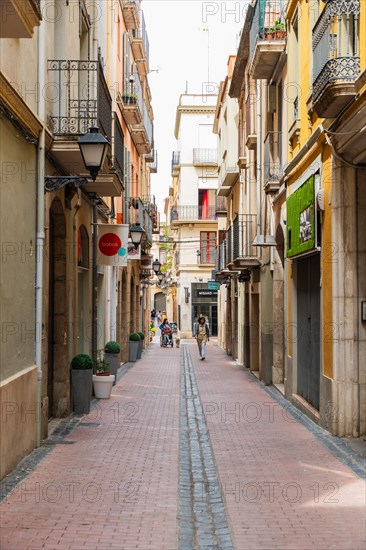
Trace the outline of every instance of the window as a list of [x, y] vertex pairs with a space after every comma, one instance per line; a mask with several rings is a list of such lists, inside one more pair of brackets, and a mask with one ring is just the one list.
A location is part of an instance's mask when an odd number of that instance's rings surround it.
[[84, 225], [80, 225], [78, 232], [78, 267], [81, 267], [87, 269], [89, 268], [89, 239], [87, 231]]
[[199, 189], [198, 206], [198, 219], [208, 220], [212, 219], [216, 219], [216, 189]]
[[203, 264], [212, 263], [216, 262], [215, 261], [216, 235], [216, 231], [207, 231], [203, 232], [200, 232], [200, 258], [199, 262]]

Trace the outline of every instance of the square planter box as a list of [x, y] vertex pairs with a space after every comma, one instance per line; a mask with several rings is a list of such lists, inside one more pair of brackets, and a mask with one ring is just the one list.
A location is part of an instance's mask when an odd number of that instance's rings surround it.
[[129, 341], [129, 360], [130, 362], [134, 362], [137, 361], [137, 357], [139, 344], [141, 342], [137, 341]]
[[108, 363], [109, 367], [108, 369], [110, 373], [111, 374], [115, 376], [115, 379], [113, 385], [117, 384], [116, 383], [117, 372], [120, 365], [119, 358], [119, 354], [113, 353], [114, 354], [105, 352], [104, 355], [104, 360]]
[[72, 410], [77, 414], [88, 414], [90, 411], [90, 406], [92, 391], [92, 377], [93, 373], [92, 369], [71, 369], [72, 402]]

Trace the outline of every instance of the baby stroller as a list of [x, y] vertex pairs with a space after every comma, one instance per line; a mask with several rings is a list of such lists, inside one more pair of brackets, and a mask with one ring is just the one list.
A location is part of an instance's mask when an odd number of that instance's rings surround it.
[[170, 345], [172, 348], [174, 344], [173, 339], [173, 335], [172, 330], [169, 328], [171, 327], [167, 327], [161, 331], [160, 342], [160, 346], [162, 347], [166, 347]]

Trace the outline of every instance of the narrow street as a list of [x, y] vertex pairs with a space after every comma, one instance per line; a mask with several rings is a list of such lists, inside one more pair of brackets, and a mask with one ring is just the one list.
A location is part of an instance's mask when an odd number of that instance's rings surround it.
[[267, 388], [254, 377], [239, 367], [212, 341], [208, 344], [206, 361], [199, 361], [196, 343], [192, 340], [183, 341], [180, 348], [160, 348], [157, 335], [139, 362], [122, 368], [110, 400], [95, 400], [89, 416], [69, 418], [58, 425], [43, 447], [33, 452], [3, 482], [3, 500], [1, 506], [1, 549], [118, 550], [268, 549], [327, 550], [365, 549], [365, 484], [361, 458], [342, 441], [332, 437], [291, 406], [274, 387]]

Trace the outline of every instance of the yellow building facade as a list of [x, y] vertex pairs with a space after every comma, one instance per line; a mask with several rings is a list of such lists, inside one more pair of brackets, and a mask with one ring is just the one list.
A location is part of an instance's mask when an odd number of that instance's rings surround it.
[[365, 433], [365, 403], [366, 361], [365, 348], [366, 326], [362, 308], [366, 293], [365, 275], [366, 261], [364, 238], [366, 213], [361, 181], [365, 176], [366, 144], [362, 137], [365, 118], [365, 77], [366, 57], [365, 40], [366, 10], [363, 2], [331, 0], [327, 2], [288, 2], [285, 14], [288, 32], [287, 53], [288, 79], [284, 101], [288, 117], [288, 163], [284, 171], [287, 185], [286, 218], [287, 291], [286, 296], [287, 323], [286, 332], [286, 396], [334, 434], [341, 436], [358, 436]]

